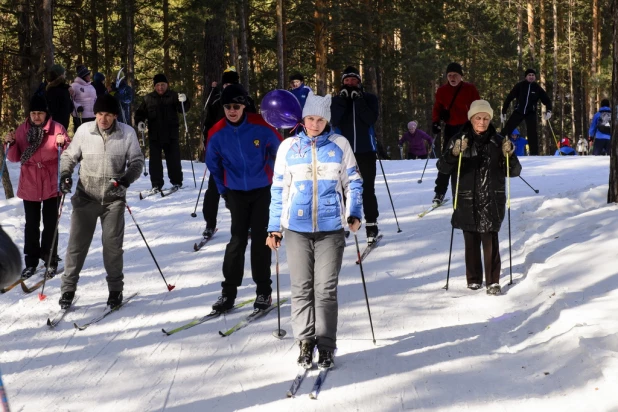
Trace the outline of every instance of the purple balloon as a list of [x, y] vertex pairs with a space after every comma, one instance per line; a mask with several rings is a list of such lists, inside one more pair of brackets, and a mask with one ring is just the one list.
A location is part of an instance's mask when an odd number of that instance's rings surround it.
[[277, 89], [269, 92], [264, 97], [261, 103], [260, 112], [265, 121], [275, 128], [288, 129], [295, 127], [302, 119], [302, 110], [298, 99], [290, 92], [286, 90], [281, 90]]

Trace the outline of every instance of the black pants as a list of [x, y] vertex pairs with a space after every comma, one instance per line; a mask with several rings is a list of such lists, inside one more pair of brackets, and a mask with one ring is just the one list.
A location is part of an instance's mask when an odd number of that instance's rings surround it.
[[[464, 231], [466, 274], [468, 284], [473, 283], [482, 284], [483, 274], [483, 263], [485, 268], [485, 274], [486, 286], [499, 282], [501, 267], [501, 263], [499, 249], [498, 232], [493, 232], [483, 233]], [[481, 260], [481, 243], [483, 251], [483, 260]]]
[[73, 132], [75, 133], [79, 126], [84, 123], [96, 120], [96, 118], [82, 118], [81, 121], [79, 117], [77, 117], [73, 116]]
[[220, 197], [214, 178], [211, 173], [208, 182], [208, 186], [204, 196], [203, 209], [203, 215], [206, 222], [206, 226], [213, 229], [216, 227], [217, 221], [218, 209]]
[[157, 141], [150, 141], [150, 156], [149, 167], [150, 179], [153, 187], [162, 187], [164, 183], [161, 151], [165, 152], [166, 163], [169, 179], [172, 185], [182, 185], [183, 177], [180, 155], [179, 141], [175, 139], [169, 141], [166, 143], [160, 143]]
[[379, 215], [377, 199], [375, 195], [376, 163], [377, 160], [375, 152], [368, 152], [364, 153], [355, 153], [355, 155], [358, 167], [363, 180], [363, 192], [362, 196], [363, 200], [363, 207], [366, 223], [376, 223]]
[[538, 155], [539, 151], [537, 129], [537, 117], [536, 112], [530, 112], [525, 115], [516, 111], [512, 113], [501, 132], [502, 136], [510, 136], [520, 123], [525, 120], [526, 123], [528, 143], [530, 151], [530, 155]]
[[[26, 267], [37, 267], [40, 259], [47, 261], [52, 246], [52, 242], [58, 216], [59, 198], [53, 197], [42, 202], [34, 201], [23, 201], [26, 217], [24, 247], [25, 263]], [[57, 246], [58, 242], [56, 238], [52, 253], [52, 257], [57, 255]], [[40, 231], [41, 211], [43, 218], [43, 228], [42, 237]]]
[[[445, 125], [444, 130], [444, 135], [442, 141], [441, 149], [441, 153], [444, 153], [447, 149], [448, 143], [453, 136], [460, 130], [463, 125]], [[435, 181], [435, 187], [434, 192], [437, 194], [445, 195], [449, 185], [450, 175], [441, 173], [439, 172]]]
[[595, 139], [593, 145], [592, 154], [596, 156], [601, 155], [609, 155], [611, 148], [610, 139], [597, 139], [599, 138]]
[[248, 242], [248, 230], [251, 229], [251, 267], [252, 277], [257, 286], [256, 294], [263, 294], [270, 295], [272, 291], [271, 284], [271, 249], [265, 244], [269, 215], [269, 209], [271, 197], [270, 192], [270, 186], [249, 191], [227, 190], [227, 202], [231, 215], [231, 238], [226, 248], [223, 265], [223, 274], [225, 279], [222, 283], [222, 294], [235, 299], [238, 287], [242, 285], [245, 260], [245, 253]]

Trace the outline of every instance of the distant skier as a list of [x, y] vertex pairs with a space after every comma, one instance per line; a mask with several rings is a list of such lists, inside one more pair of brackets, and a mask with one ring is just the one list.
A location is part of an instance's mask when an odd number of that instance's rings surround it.
[[592, 154], [596, 156], [601, 155], [607, 155], [610, 153], [611, 129], [611, 111], [609, 99], [603, 99], [601, 102], [601, 106], [599, 110], [592, 119], [588, 134], [591, 141], [594, 141], [592, 149]]
[[286, 241], [286, 250], [290, 273], [292, 300], [292, 324], [295, 337], [300, 345], [300, 354], [297, 361], [298, 366], [311, 369], [314, 346], [318, 347], [319, 356], [318, 368], [329, 368], [333, 366], [333, 354], [337, 346], [336, 341], [338, 311], [337, 286], [345, 245], [344, 229], [346, 221], [351, 231], [356, 232], [360, 227], [362, 215], [362, 181], [353, 152], [346, 138], [335, 133], [329, 125], [331, 96], [320, 97], [309, 92], [302, 114], [303, 120], [302, 131], [284, 141], [279, 148], [275, 164], [268, 229], [269, 235], [265, 243], [273, 250], [279, 247], [283, 231]]
[[70, 200], [73, 207], [69, 238], [65, 261], [65, 271], [62, 279], [60, 305], [63, 309], [69, 308], [74, 298], [80, 273], [92, 242], [97, 220], [100, 219], [102, 231], [102, 253], [109, 293], [107, 305], [113, 308], [119, 305], [123, 299], [123, 243], [125, 227], [125, 205], [126, 189], [139, 178], [144, 164], [144, 160], [134, 128], [117, 121], [119, 107], [114, 97], [108, 94], [98, 98], [94, 107], [96, 118], [94, 122], [85, 123], [74, 136], [73, 140], [61, 158], [61, 189], [63, 193], [70, 193], [72, 186], [72, 176], [75, 166], [80, 163], [79, 179], [76, 191]]
[[213, 306], [213, 310], [223, 312], [232, 308], [237, 295], [237, 289], [242, 283], [244, 272], [245, 253], [248, 242], [247, 232], [251, 229], [251, 271], [256, 287], [255, 309], [264, 310], [271, 306], [271, 251], [262, 241], [267, 235], [268, 214], [271, 197], [270, 190], [275, 156], [282, 138], [277, 131], [266, 123], [260, 115], [245, 112], [248, 103], [246, 90], [240, 84], [231, 84], [222, 91], [221, 102], [227, 116], [210, 129], [206, 155], [207, 166], [213, 176], [220, 194], [224, 199], [231, 215], [231, 238], [226, 248], [222, 269], [224, 278], [221, 295]]
[[398, 143], [400, 148], [407, 146], [407, 153], [404, 153], [404, 156], [407, 155], [407, 159], [427, 159], [428, 153], [428, 147], [433, 147], [433, 139], [425, 132], [417, 128], [418, 125], [416, 121], [412, 121], [407, 124], [408, 131], [403, 134]]
[[76, 133], [77, 129], [81, 124], [95, 120], [93, 109], [94, 104], [97, 98], [97, 92], [95, 88], [91, 83], [91, 72], [86, 66], [82, 65], [76, 66], [77, 76], [71, 85], [74, 108], [73, 117], [74, 133]]
[[570, 144], [570, 140], [566, 137], [565, 137], [561, 140], [560, 144], [560, 148], [555, 152], [555, 156], [571, 155], [577, 155], [577, 152], [572, 148]]
[[[494, 295], [502, 294], [499, 282], [501, 267], [498, 233], [505, 216], [506, 197], [505, 193], [506, 157], [509, 155], [510, 177], [520, 176], [521, 168], [512, 143], [498, 134], [491, 122], [494, 112], [486, 100], [478, 100], [473, 102], [468, 113], [469, 120], [458, 134], [452, 137], [438, 164], [441, 172], [451, 175], [453, 200], [458, 190], [458, 202], [451, 219], [452, 226], [463, 231], [465, 246], [465, 263], [468, 288], [476, 290], [482, 287], [483, 271], [484, 264], [487, 294]], [[458, 158], [463, 152], [458, 189], [457, 185]], [[481, 244], [485, 259], [481, 260]]]

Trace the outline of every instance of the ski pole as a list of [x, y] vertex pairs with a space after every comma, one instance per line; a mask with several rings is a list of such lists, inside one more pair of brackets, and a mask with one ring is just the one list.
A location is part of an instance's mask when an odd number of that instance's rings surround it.
[[399, 147], [400, 155], [401, 160], [405, 160], [404, 157], [403, 153], [403, 149], [401, 146]]
[[382, 172], [387, 190], [392, 207], [394, 215], [398, 229], [397, 233], [403, 232], [402, 231], [399, 225], [396, 213], [391, 195], [387, 181], [386, 177], [381, 160], [377, 154], [376, 152], [376, 156], [381, 167]]
[[535, 193], [537, 193], [538, 195], [539, 191], [538, 189], [534, 189], [523, 177], [519, 176], [523, 182], [524, 181]]
[[2, 167], [0, 170], [0, 179], [2, 179], [2, 178], [7, 160], [8, 152], [8, 151], [10, 147], [10, 143], [7, 143], [4, 152]]
[[52, 245], [48, 259], [46, 267], [46, 272], [44, 276], [41, 292], [39, 294], [39, 300], [42, 301], [47, 297], [44, 293], [46, 282], [52, 257], [52, 252], [57, 241], [59, 228], [59, 224], [66, 195], [63, 193], [58, 210], [58, 216], [54, 233], [52, 240]]
[[207, 110], [206, 109], [212, 94], [215, 88], [216, 87], [211, 87], [211, 90], [209, 94], [207, 100], [206, 98], [206, 103], [205, 103], [203, 111]]
[[510, 198], [510, 174], [509, 159], [510, 155], [507, 153], [506, 159], [507, 179], [507, 210], [508, 222], [509, 244], [509, 261], [510, 277], [510, 281], [508, 285], [513, 285], [512, 270], [512, 256], [511, 235], [511, 231]]
[[[146, 151], [144, 136], [144, 130], [141, 130], [141, 135], [142, 145], [144, 152]], [[147, 173], [145, 158], [145, 153], [144, 155], [144, 170], [143, 172], [144, 176], [148, 176], [148, 171]]]
[[358, 233], [354, 232], [354, 236], [359, 264], [363, 286], [368, 313], [370, 324], [373, 341], [375, 345], [376, 341], [372, 321], [369, 303], [364, 274], [362, 263], [361, 255], [358, 241], [357, 234]]
[[430, 157], [428, 152], [427, 157], [427, 159], [425, 164], [424, 167], [421, 177], [418, 181], [419, 184], [422, 183], [422, 182], [427, 165]]
[[[277, 291], [277, 300], [278, 322], [278, 328], [275, 332], [274, 330], [272, 335], [279, 339], [281, 339], [286, 335], [286, 331], [281, 329], [281, 325], [280, 318], [281, 320], [280, 307], [280, 298], [279, 275], [279, 261], [278, 248], [275, 249], [276, 263], [276, 269]], [[280, 239], [275, 239], [280, 241]]]
[[153, 253], [146, 240], [144, 236], [142, 231], [133, 215], [128, 203], [125, 202], [125, 205], [142, 238], [144, 241], [153, 259], [156, 266], [159, 271], [161, 276], [167, 287], [168, 291], [172, 291], [175, 287], [174, 285], [168, 284]]
[[182, 109], [184, 122], [185, 126], [185, 138], [188, 149], [189, 147], [190, 155], [190, 159], [193, 175], [194, 182], [194, 186], [197, 187], [195, 174], [193, 162], [193, 155], [190, 149], [189, 144], [189, 135], [187, 123], [186, 119], [186, 115], [184, 107], [184, 103], [185, 102], [181, 101], [181, 105]]
[[551, 123], [548, 119], [547, 123], [548, 123], [553, 136], [554, 140], [556, 144], [557, 149], [562, 157], [562, 155], [566, 155], [561, 151], [560, 152], [560, 147], [558, 143], [558, 141], [551, 125]]
[[0, 395], [2, 407], [2, 411], [5, 412], [10, 412], [10, 407], [8, 402], [8, 398], [6, 394], [6, 391], [3, 384], [1, 373], [0, 374]]
[[[453, 209], [453, 212], [455, 212], [457, 207], [458, 194], [460, 175], [461, 166], [463, 151], [460, 150], [458, 162], [457, 176], [455, 193], [455, 197]], [[442, 288], [448, 291], [448, 287], [450, 275], [450, 270], [452, 253], [452, 249], [454, 233], [454, 224], [452, 228], [450, 244], [449, 253], [449, 258], [447, 270], [447, 274], [446, 285]]]
[[196, 202], [195, 206], [194, 211], [190, 216], [194, 218], [197, 217], [196, 211], [201, 195], [201, 191], [202, 191], [206, 175], [208, 169], [207, 168], [205, 164], [205, 169], [202, 180], [200, 188]]

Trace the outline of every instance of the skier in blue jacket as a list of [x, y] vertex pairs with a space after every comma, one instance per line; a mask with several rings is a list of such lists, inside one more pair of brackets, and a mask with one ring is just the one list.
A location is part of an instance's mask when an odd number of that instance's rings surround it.
[[338, 311], [337, 286], [345, 245], [344, 228], [347, 222], [351, 231], [356, 232], [360, 227], [362, 215], [362, 181], [352, 148], [345, 137], [334, 132], [328, 124], [330, 117], [331, 95], [322, 97], [309, 93], [303, 111], [303, 130], [283, 142], [277, 154], [272, 189], [267, 244], [272, 250], [279, 247], [283, 231], [286, 241], [286, 253], [290, 271], [292, 302], [292, 324], [295, 337], [300, 345], [300, 355], [297, 361], [298, 365], [307, 369], [311, 368], [314, 346], [319, 348], [318, 368], [323, 369], [332, 367], [336, 341]]
[[[282, 138], [277, 131], [266, 123], [259, 114], [244, 112], [248, 104], [246, 90], [239, 84], [231, 84], [223, 90], [221, 100], [226, 115], [209, 130], [206, 158], [207, 165], [231, 215], [231, 238], [226, 248], [223, 264], [222, 294], [213, 306], [213, 310], [223, 312], [232, 308], [237, 294], [237, 289], [242, 283], [244, 268], [244, 258], [248, 240], [247, 232], [251, 229], [251, 236], [256, 239], [266, 239], [274, 160]], [[266, 310], [271, 304], [271, 250], [260, 241], [256, 240], [251, 243], [251, 267], [253, 279], [257, 286], [254, 308], [258, 310]]]
[[598, 112], [594, 116], [591, 123], [589, 131], [589, 138], [594, 141], [592, 152], [593, 155], [606, 155], [610, 153], [611, 125], [611, 111], [609, 99], [603, 99], [601, 102], [601, 106]]

